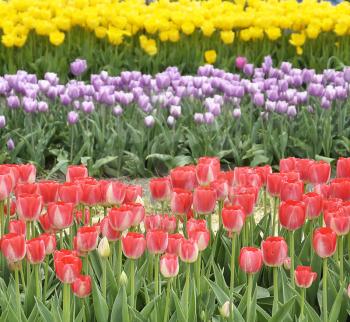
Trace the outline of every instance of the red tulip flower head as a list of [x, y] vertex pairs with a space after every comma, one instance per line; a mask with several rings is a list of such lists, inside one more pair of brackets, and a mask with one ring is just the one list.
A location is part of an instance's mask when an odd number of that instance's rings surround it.
[[38, 194], [40, 194], [41, 195], [43, 199], [43, 203], [46, 204], [53, 202], [56, 202], [58, 198], [58, 193], [59, 183], [55, 181], [52, 181], [48, 180], [46, 181], [42, 181], [38, 183]]
[[131, 211], [133, 215], [133, 219], [131, 225], [131, 226], [136, 227], [144, 220], [145, 216], [145, 209], [143, 205], [139, 203], [131, 202], [127, 202], [129, 203], [125, 203], [125, 204]]
[[107, 204], [114, 205], [121, 205], [123, 202], [125, 198], [126, 192], [126, 186], [122, 182], [116, 181], [112, 181], [107, 184], [107, 185], [105, 193], [105, 198], [104, 198]]
[[172, 192], [170, 205], [173, 213], [179, 215], [184, 215], [188, 212], [192, 205], [193, 198], [192, 196], [192, 192], [183, 189], [175, 188]]
[[108, 215], [101, 220], [100, 225], [101, 232], [103, 237], [105, 237], [110, 241], [115, 241], [120, 239], [121, 237], [121, 232], [113, 229], [111, 225], [110, 224]]
[[68, 182], [73, 182], [78, 179], [83, 179], [88, 177], [88, 171], [85, 165], [72, 165], [67, 167], [66, 180]]
[[142, 197], [142, 187], [138, 185], [129, 185], [125, 186], [125, 192], [124, 203], [136, 202], [136, 201], [138, 197]]
[[122, 207], [116, 208], [112, 208], [109, 213], [108, 215], [109, 219], [109, 222], [111, 226], [114, 230], [123, 231], [124, 231], [131, 227], [133, 220], [133, 213], [130, 207], [125, 205], [120, 206]]
[[36, 178], [36, 167], [32, 164], [22, 164], [18, 166], [19, 176], [19, 182], [22, 183], [34, 183]]
[[286, 201], [281, 202], [279, 210], [279, 219], [282, 227], [283, 227], [288, 230], [293, 231], [298, 229], [304, 225], [306, 217], [305, 209], [305, 205], [303, 202], [291, 200], [288, 200]]
[[20, 235], [26, 235], [26, 222], [21, 220], [11, 220], [8, 225], [9, 233], [12, 233]]
[[15, 193], [16, 197], [22, 194], [37, 194], [38, 187], [37, 183], [18, 183], [15, 188]]
[[342, 157], [337, 160], [336, 175], [339, 178], [350, 178], [350, 158], [344, 158]]
[[171, 254], [175, 254], [178, 255], [179, 253], [180, 244], [184, 237], [182, 234], [178, 233], [174, 234], [169, 234], [168, 237], [168, 244], [166, 252]]
[[82, 189], [82, 193], [81, 202], [89, 206], [92, 206], [97, 204], [101, 202], [102, 200], [102, 194], [101, 187], [100, 183], [95, 180], [86, 180], [85, 182], [81, 184]]
[[332, 180], [330, 184], [329, 193], [330, 197], [337, 198], [338, 198], [344, 201], [349, 201], [350, 199], [350, 179], [348, 178], [337, 178]]
[[292, 200], [300, 201], [304, 192], [304, 185], [303, 181], [296, 179], [292, 179], [284, 178], [281, 182], [281, 186], [280, 195], [281, 201]]
[[82, 190], [81, 186], [77, 183], [70, 182], [66, 182], [66, 183], [61, 184], [58, 189], [58, 193], [60, 200], [67, 203], [71, 203], [75, 205], [79, 204], [81, 200], [82, 194]]
[[321, 214], [323, 205], [323, 199], [321, 195], [315, 192], [310, 192], [308, 193], [307, 193], [302, 196], [302, 200], [305, 205], [305, 209], [307, 219], [312, 219], [316, 218]]
[[85, 253], [93, 250], [96, 249], [98, 242], [98, 237], [99, 233], [95, 226], [91, 227], [80, 227], [77, 232], [76, 239], [77, 246], [77, 250], [82, 253]]
[[318, 184], [327, 183], [330, 177], [331, 172], [331, 168], [330, 164], [324, 161], [315, 161], [310, 165], [308, 178], [311, 184]]
[[1, 250], [8, 263], [13, 263], [17, 262], [21, 260], [25, 257], [26, 251], [26, 244], [24, 235], [20, 235], [12, 233], [11, 233], [4, 235], [1, 240]]
[[223, 201], [228, 197], [229, 190], [229, 186], [226, 179], [216, 179], [215, 181], [211, 182], [210, 187], [214, 189], [215, 190], [217, 195], [217, 199]]
[[22, 194], [17, 196], [17, 200], [16, 204], [17, 208], [17, 212], [19, 216], [20, 219], [26, 221], [33, 221], [38, 220], [39, 217], [42, 210], [43, 204], [42, 198], [40, 195], [34, 194], [33, 195], [27, 194]]
[[233, 232], [238, 233], [242, 230], [245, 220], [246, 217], [245, 212], [243, 207], [239, 205], [234, 205], [236, 206], [225, 206], [222, 210], [222, 221], [224, 229], [231, 233]]
[[184, 189], [182, 190], [192, 191], [197, 185], [196, 171], [196, 167], [194, 166], [182, 166], [184, 167], [179, 167], [175, 168], [170, 171], [170, 175], [173, 188]]
[[303, 288], [309, 288], [312, 284], [317, 278], [317, 273], [312, 271], [312, 270], [311, 266], [298, 266], [295, 270], [294, 277], [295, 275], [295, 282], [298, 287]]
[[154, 214], [156, 215], [149, 215], [145, 216], [144, 221], [144, 223], [146, 231], [154, 230], [158, 230], [161, 229], [162, 223], [162, 216], [158, 214]]
[[316, 253], [319, 257], [324, 258], [332, 256], [335, 252], [336, 250], [337, 240], [337, 236], [335, 232], [331, 229], [322, 227], [323, 228], [318, 228], [314, 231], [312, 243], [313, 243], [313, 247]]
[[343, 210], [339, 211], [333, 212], [329, 219], [329, 221], [328, 226], [339, 236], [346, 236], [350, 231], [350, 214], [342, 209]]
[[64, 229], [70, 227], [73, 223], [73, 213], [74, 205], [71, 203], [60, 202], [56, 202], [54, 203], [50, 203], [47, 208], [48, 219], [50, 224], [53, 229], [59, 230]]
[[147, 247], [148, 251], [152, 254], [160, 254], [165, 252], [167, 248], [168, 244], [168, 233], [163, 231], [164, 230], [153, 230], [151, 231], [147, 231], [146, 237]]
[[158, 201], [166, 201], [170, 199], [172, 190], [171, 183], [170, 179], [167, 177], [163, 177], [165, 178], [154, 178], [150, 180], [149, 185], [150, 190], [151, 194], [153, 200]]
[[280, 171], [281, 172], [286, 172], [295, 171], [296, 167], [296, 158], [294, 157], [290, 157], [288, 158], [280, 159], [279, 165]]
[[268, 237], [266, 240], [262, 241], [261, 246], [264, 264], [271, 267], [275, 267], [282, 266], [284, 262], [284, 261], [287, 257], [288, 253], [288, 247], [286, 242], [283, 237], [277, 237]]
[[179, 265], [178, 256], [174, 254], [170, 254], [169, 253], [162, 255], [160, 259], [160, 271], [162, 275], [166, 278], [176, 277], [179, 271]]
[[68, 284], [72, 284], [80, 275], [82, 267], [82, 262], [80, 258], [76, 256], [72, 255], [65, 255], [61, 256], [57, 256], [54, 260], [56, 275], [59, 280], [63, 283]]
[[30, 264], [38, 264], [44, 261], [45, 257], [45, 245], [44, 241], [40, 238], [35, 238], [26, 242], [26, 251], [27, 259]]
[[188, 237], [193, 240], [197, 243], [198, 249], [199, 251], [203, 251], [208, 247], [210, 239], [210, 233], [208, 229], [206, 228], [202, 228], [198, 227], [198, 228], [191, 230], [188, 231]]
[[171, 234], [175, 232], [177, 227], [177, 222], [176, 217], [167, 215], [165, 215], [162, 217], [161, 224], [161, 228], [162, 230], [167, 232]]
[[84, 298], [90, 295], [91, 291], [91, 276], [87, 275], [79, 275], [74, 281], [71, 285], [72, 290], [73, 294], [80, 298]]
[[55, 251], [56, 247], [56, 237], [54, 234], [44, 233], [37, 237], [44, 241], [45, 247], [45, 254], [47, 255], [51, 254]]
[[12, 190], [13, 184], [11, 175], [10, 170], [0, 168], [0, 200], [4, 200], [9, 197], [10, 194]]
[[279, 173], [272, 173], [267, 175], [267, 191], [271, 196], [278, 197], [280, 194], [281, 186], [281, 182], [283, 178], [283, 176]]
[[132, 232], [128, 232], [126, 236], [122, 237], [122, 249], [124, 254], [127, 258], [136, 259], [140, 258], [143, 254], [146, 248], [146, 241], [144, 235], [140, 233]]
[[243, 247], [240, 252], [239, 259], [239, 265], [242, 271], [249, 274], [253, 274], [259, 272], [262, 266], [263, 262], [262, 253], [260, 249], [253, 247]]
[[193, 200], [193, 209], [196, 213], [204, 215], [205, 214], [210, 214], [214, 211], [216, 204], [216, 198], [217, 200], [216, 192], [215, 190], [209, 187], [198, 187], [194, 189]]
[[186, 230], [189, 231], [194, 230], [200, 228], [205, 229], [207, 228], [207, 224], [205, 219], [198, 219], [192, 218], [188, 220], [186, 226]]
[[193, 263], [197, 260], [199, 251], [198, 248], [197, 244], [194, 240], [188, 239], [183, 239], [181, 242], [179, 250], [179, 256], [182, 261], [186, 263]]

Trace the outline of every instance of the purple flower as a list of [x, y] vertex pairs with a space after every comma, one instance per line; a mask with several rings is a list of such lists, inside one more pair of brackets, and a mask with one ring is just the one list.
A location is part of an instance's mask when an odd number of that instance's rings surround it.
[[315, 83], [310, 83], [307, 88], [309, 95], [317, 97], [321, 97], [322, 96], [324, 92], [324, 88], [323, 85]]
[[287, 112], [288, 107], [288, 103], [284, 101], [278, 101], [276, 104], [276, 108], [275, 110], [279, 113], [283, 114]]
[[175, 118], [174, 117], [170, 115], [170, 117], [169, 115], [167, 119], [167, 123], [171, 128], [175, 123]]
[[83, 74], [85, 72], [87, 68], [87, 64], [86, 60], [80, 59], [76, 59], [75, 61], [70, 64], [70, 69], [71, 73], [75, 76], [79, 76]]
[[61, 94], [60, 97], [60, 101], [62, 105], [67, 106], [72, 102], [72, 99], [66, 94]]
[[78, 110], [80, 109], [80, 101], [76, 100], [73, 102], [73, 107]]
[[10, 138], [8, 139], [6, 144], [9, 151], [13, 151], [15, 148], [15, 144], [12, 138]]
[[144, 118], [144, 124], [147, 125], [145, 126], [149, 128], [154, 126], [155, 122], [155, 120], [153, 116], [151, 115], [149, 115]]
[[293, 117], [297, 115], [297, 111], [295, 106], [293, 105], [289, 105], [287, 110], [287, 114], [289, 117]]
[[241, 116], [241, 109], [239, 108], [235, 108], [232, 113], [233, 117], [237, 119], [239, 119]]
[[117, 117], [121, 115], [122, 115], [123, 111], [122, 107], [120, 105], [116, 105], [113, 109], [113, 115]]
[[67, 116], [67, 120], [68, 124], [73, 125], [77, 123], [79, 119], [79, 115], [78, 113], [74, 111], [70, 111]]
[[194, 116], [194, 121], [199, 124], [203, 123], [204, 121], [204, 115], [201, 113], [195, 113]]
[[59, 79], [56, 73], [48, 72], [46, 72], [44, 76], [44, 79], [48, 81], [50, 84], [54, 86], [58, 84], [59, 83]]
[[237, 58], [236, 56], [235, 64], [236, 68], [240, 70], [242, 70], [246, 64], [247, 63], [247, 59], [245, 57], [239, 56]]
[[350, 68], [348, 67], [346, 68], [344, 68], [343, 75], [345, 81], [349, 83], [350, 81]]
[[204, 119], [205, 123], [210, 124], [212, 124], [214, 122], [215, 118], [213, 114], [214, 113], [209, 112], [205, 112], [207, 113], [204, 113]]
[[50, 83], [48, 80], [40, 80], [39, 79], [38, 84], [40, 91], [44, 92], [45, 93], [47, 92], [50, 87], [51, 84]]
[[41, 101], [39, 101], [37, 107], [39, 112], [47, 112], [49, 108], [47, 102]]
[[181, 114], [181, 106], [176, 105], [172, 105], [171, 107], [170, 105], [170, 113], [173, 117], [178, 118]]
[[247, 75], [248, 76], [252, 76], [254, 72], [254, 65], [252, 64], [245, 64], [243, 68], [243, 73]]
[[288, 62], [282, 62], [281, 65], [280, 70], [281, 68], [281, 71], [285, 74], [289, 74], [292, 68], [292, 64]]
[[6, 119], [4, 115], [0, 115], [0, 129], [5, 127], [6, 125]]
[[7, 102], [8, 107], [11, 109], [15, 109], [20, 107], [20, 101], [18, 97], [19, 96], [12, 95], [10, 96], [8, 96], [6, 100]]
[[257, 106], [263, 106], [265, 101], [264, 99], [264, 95], [261, 93], [256, 93], [255, 95], [254, 93], [253, 99], [253, 103]]
[[37, 107], [37, 101], [27, 97], [23, 97], [23, 105], [24, 111], [28, 113], [32, 113], [36, 111]]
[[93, 112], [95, 108], [94, 104], [92, 103], [94, 102], [88, 101], [83, 101], [81, 105], [83, 112], [89, 114]]
[[326, 97], [322, 97], [321, 102], [321, 107], [324, 109], [329, 109], [331, 107], [331, 103]]

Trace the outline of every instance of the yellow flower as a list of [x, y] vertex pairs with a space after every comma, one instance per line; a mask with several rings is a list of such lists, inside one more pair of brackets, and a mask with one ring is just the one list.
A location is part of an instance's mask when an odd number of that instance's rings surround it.
[[162, 42], [165, 42], [169, 40], [169, 35], [167, 31], [163, 31], [159, 33], [159, 37]]
[[180, 35], [178, 30], [176, 29], [171, 29], [171, 31], [170, 29], [168, 33], [169, 39], [169, 41], [174, 42], [178, 42], [180, 38]]
[[214, 64], [216, 60], [217, 56], [217, 55], [215, 50], [208, 50], [204, 52], [205, 61], [209, 64]]
[[26, 35], [23, 35], [15, 37], [14, 41], [14, 45], [17, 47], [22, 47], [25, 43], [27, 39], [27, 36]]
[[119, 30], [115, 28], [111, 27], [107, 32], [109, 42], [114, 45], [120, 45], [123, 41], [123, 33]]
[[214, 25], [210, 22], [204, 22], [204, 23], [201, 27], [202, 32], [204, 36], [209, 37], [213, 34], [215, 30]]
[[91, 29], [92, 30], [96, 29], [99, 25], [100, 21], [99, 17], [94, 15], [92, 15], [87, 17], [86, 22], [87, 27]]
[[150, 44], [146, 46], [145, 49], [146, 53], [151, 56], [154, 56], [157, 52], [157, 47], [154, 45]]
[[265, 31], [267, 35], [270, 40], [274, 41], [281, 37], [281, 32], [280, 28], [276, 27], [270, 27], [265, 30]]
[[14, 46], [15, 42], [15, 36], [11, 34], [4, 34], [3, 36], [2, 34], [1, 40], [2, 44], [6, 47], [9, 48]]
[[247, 41], [251, 40], [251, 34], [250, 29], [243, 29], [242, 31], [241, 29], [240, 35], [240, 39], [246, 42], [249, 42]]
[[338, 22], [335, 26], [334, 31], [336, 34], [336, 35], [340, 36], [344, 36], [346, 33], [348, 29], [348, 26], [344, 24], [339, 24]]
[[95, 34], [97, 38], [101, 38], [100, 39], [105, 37], [107, 33], [107, 29], [105, 27], [99, 26], [95, 29]]
[[220, 34], [221, 40], [226, 44], [232, 44], [234, 40], [235, 35], [233, 31], [221, 31]]
[[333, 24], [333, 20], [329, 18], [325, 18], [327, 19], [323, 19], [321, 23], [322, 30], [328, 32], [332, 30]]
[[303, 54], [303, 50], [301, 46], [300, 48], [299, 45], [296, 49], [297, 53], [297, 55], [302, 55]]
[[189, 35], [193, 33], [195, 29], [195, 26], [190, 22], [186, 22], [181, 25], [181, 27], [182, 31], [187, 35]]
[[320, 32], [321, 31], [319, 26], [317, 25], [309, 25], [306, 30], [306, 35], [307, 33], [308, 38], [312, 39], [316, 39], [318, 36]]
[[55, 32], [51, 32], [49, 36], [50, 43], [51, 43], [56, 46], [58, 46], [62, 44], [65, 38], [65, 34], [59, 31], [53, 31]]
[[293, 33], [289, 41], [292, 45], [296, 47], [300, 47], [304, 45], [306, 37], [305, 38], [305, 34]]

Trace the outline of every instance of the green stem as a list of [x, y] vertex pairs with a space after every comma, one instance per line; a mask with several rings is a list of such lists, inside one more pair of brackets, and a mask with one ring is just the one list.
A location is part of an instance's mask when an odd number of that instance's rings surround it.
[[20, 271], [22, 286], [24, 289], [25, 290], [26, 290], [26, 286], [24, 274], [23, 269], [22, 262], [20, 267]]
[[155, 264], [154, 273], [155, 289], [155, 296], [158, 296], [159, 294], [159, 254], [156, 254], [155, 257]]
[[106, 264], [107, 259], [106, 258], [102, 258], [102, 289], [102, 295], [105, 300], [106, 298], [107, 282], [107, 278], [106, 269], [107, 265]]
[[188, 237], [187, 234], [187, 214], [185, 214], [183, 218], [184, 218], [183, 225], [183, 233], [186, 239]]
[[186, 305], [184, 309], [185, 309], [185, 314], [187, 320], [188, 317], [188, 310], [189, 296], [190, 278], [190, 265], [188, 262], [186, 265], [186, 278], [184, 290], [184, 296]]
[[344, 249], [343, 240], [343, 236], [339, 236], [339, 256], [340, 260], [339, 263], [340, 269], [339, 267], [340, 273], [340, 285], [342, 288], [342, 284], [344, 281]]
[[122, 249], [121, 240], [118, 240], [117, 243], [117, 262], [116, 260], [117, 267], [116, 272], [117, 276], [117, 280], [119, 284], [119, 280], [122, 270]]
[[18, 313], [19, 321], [21, 321], [21, 306], [20, 297], [19, 282], [19, 278], [18, 269], [16, 269], [15, 272], [15, 278], [16, 294], [16, 300]]
[[230, 277], [230, 286], [231, 302], [233, 299], [234, 279], [235, 267], [235, 249], [236, 237], [236, 233], [233, 232], [232, 235], [231, 256], [230, 271], [231, 272]]
[[82, 213], [82, 222], [81, 223], [83, 227], [85, 224], [85, 206], [86, 205], [82, 204], [82, 211], [81, 209]]
[[63, 321], [70, 321], [70, 284], [65, 283], [63, 286]]
[[200, 281], [201, 273], [201, 252], [199, 252], [197, 261], [195, 263], [195, 267], [196, 285], [198, 293], [198, 297], [200, 295], [201, 291]]
[[163, 322], [168, 322], [169, 320], [169, 315], [170, 297], [170, 293], [172, 281], [172, 278], [169, 278], [167, 282], [166, 300], [165, 306], [164, 317]]
[[276, 225], [277, 227], [276, 223], [277, 211], [277, 204], [278, 202], [277, 197], [272, 198], [274, 199], [274, 206], [273, 215], [272, 230], [272, 234], [273, 236], [277, 236]]
[[44, 301], [46, 299], [46, 295], [48, 283], [48, 272], [49, 262], [49, 258], [48, 254], [45, 258], [45, 262], [44, 275], [45, 276], [44, 283], [43, 297]]
[[266, 216], [267, 212], [267, 191], [265, 186], [263, 189], [263, 194], [264, 210], [264, 217]]
[[272, 317], [278, 310], [278, 305], [279, 301], [278, 296], [278, 287], [279, 289], [278, 280], [278, 267], [273, 267], [273, 279], [274, 297], [273, 302]]
[[300, 318], [302, 322], [304, 319], [304, 315], [305, 299], [305, 293], [306, 289], [305, 288], [301, 288], [301, 309]]
[[293, 289], [295, 289], [294, 269], [295, 264], [294, 263], [295, 246], [294, 239], [294, 231], [289, 231], [290, 256], [291, 261], [290, 272], [291, 284]]
[[219, 200], [218, 214], [219, 220], [219, 227], [218, 231], [221, 232], [222, 228], [222, 213], [223, 205], [224, 201], [223, 200]]
[[135, 308], [135, 260], [133, 259], [131, 259], [130, 264], [130, 290], [131, 294], [130, 299], [130, 306], [133, 308]]
[[93, 212], [93, 207], [89, 207], [90, 216], [89, 219], [89, 225], [92, 226]]
[[249, 224], [250, 226], [250, 230], [251, 242], [251, 246], [254, 246], [254, 214], [255, 213], [251, 214], [249, 218], [250, 220]]
[[4, 234], [5, 229], [4, 225], [5, 227], [4, 220], [4, 201], [0, 201], [0, 221], [1, 229], [0, 234], [1, 232], [0, 239]]
[[[247, 297], [247, 316], [247, 321], [249, 321], [249, 319], [248, 318], [251, 313], [252, 307], [251, 309], [251, 305], [252, 301], [251, 302], [252, 296], [253, 279], [253, 275], [251, 274], [247, 274], [248, 276], [248, 280]], [[255, 308], [254, 309], [255, 311]]]
[[63, 231], [62, 229], [59, 233], [60, 243], [60, 249], [63, 249]]
[[36, 297], [39, 299], [41, 299], [41, 293], [40, 291], [41, 281], [39, 281], [39, 276], [40, 264], [35, 264], [37, 265], [34, 265], [35, 276], [36, 288]]
[[322, 293], [323, 291], [322, 298], [323, 305], [322, 310], [323, 318], [323, 322], [327, 322], [328, 320], [328, 311], [327, 307], [328, 303], [327, 294], [327, 279], [328, 271], [327, 262], [327, 258], [323, 258], [323, 288]]

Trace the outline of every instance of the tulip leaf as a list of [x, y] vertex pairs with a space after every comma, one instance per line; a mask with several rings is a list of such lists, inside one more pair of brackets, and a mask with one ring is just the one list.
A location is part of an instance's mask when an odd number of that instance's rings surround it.
[[344, 289], [343, 285], [341, 285], [338, 293], [335, 299], [334, 300], [329, 316], [329, 321], [337, 321], [340, 313], [341, 305], [342, 307]]
[[173, 297], [176, 309], [176, 313], [177, 319], [178, 322], [188, 322], [188, 321], [185, 316], [185, 314], [183, 310], [182, 305], [176, 293], [172, 289], [172, 297]]
[[209, 284], [215, 294], [220, 306], [221, 306], [226, 302], [230, 300], [229, 296], [215, 283], [211, 281], [206, 278], [207, 283]]
[[254, 322], [256, 318], [256, 306], [257, 294], [257, 290], [255, 289], [251, 303], [251, 310], [248, 312], [247, 317], [247, 322]]
[[196, 316], [197, 307], [196, 298], [197, 298], [196, 294], [196, 290], [195, 283], [191, 283], [190, 286], [189, 298], [188, 309], [188, 321], [196, 321], [198, 320]]
[[[30, 279], [27, 285], [25, 294], [24, 303], [24, 310], [26, 314], [29, 314], [30, 311], [35, 304], [34, 296], [35, 288], [35, 281], [36, 281], [35, 277], [34, 273], [35, 275], [34, 269], [32, 269]], [[27, 265], [31, 266], [29, 263]]]
[[294, 304], [295, 300], [296, 297], [294, 295], [288, 302], [280, 306], [279, 310], [273, 315], [269, 321], [270, 322], [276, 322], [285, 321], [285, 318], [288, 314], [292, 308]]
[[52, 313], [48, 310], [48, 309], [39, 299], [35, 298], [36, 304], [36, 305], [41, 316], [45, 322], [50, 322], [54, 321]]
[[122, 289], [122, 322], [128, 322], [130, 321], [129, 312], [129, 306], [127, 301], [127, 297], [126, 286], [123, 286]]
[[108, 320], [109, 309], [105, 299], [103, 297], [96, 283], [95, 279], [93, 279], [92, 284], [92, 294], [94, 311], [96, 320], [99, 322], [104, 322]]
[[[305, 310], [306, 314], [308, 317], [310, 321], [317, 322], [321, 322], [321, 320], [320, 318], [316, 312], [312, 307], [306, 300], [305, 302]], [[301, 304], [301, 295], [296, 290], [292, 290], [296, 297], [297, 303], [298, 301], [299, 307]]]
[[92, 167], [93, 170], [97, 170], [101, 168], [102, 166], [107, 164], [117, 159], [119, 157], [117, 156], [107, 156], [105, 157], [100, 159], [95, 162]]
[[120, 287], [118, 294], [115, 299], [114, 302], [111, 313], [111, 321], [118, 321], [122, 315], [122, 291]]

